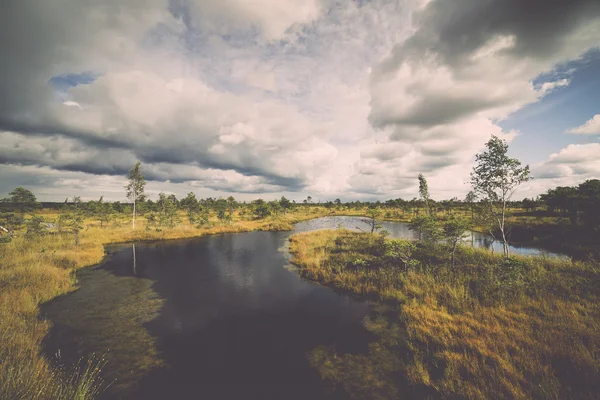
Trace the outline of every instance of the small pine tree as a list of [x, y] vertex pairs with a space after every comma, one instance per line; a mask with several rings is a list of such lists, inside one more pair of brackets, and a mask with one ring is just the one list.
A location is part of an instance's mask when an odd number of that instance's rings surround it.
[[33, 216], [27, 223], [26, 238], [31, 239], [42, 236], [44, 236], [47, 232], [46, 226], [44, 222], [44, 218], [41, 216]]
[[426, 211], [429, 216], [430, 213], [429, 202], [430, 198], [427, 181], [423, 175], [424, 174], [420, 174], [418, 175], [419, 187], [419, 193], [421, 198], [425, 205]]

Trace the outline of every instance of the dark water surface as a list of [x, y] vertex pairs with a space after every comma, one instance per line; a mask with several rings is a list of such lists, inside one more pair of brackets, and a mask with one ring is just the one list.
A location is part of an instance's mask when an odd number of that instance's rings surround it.
[[[104, 398], [118, 399], [343, 399], [343, 393], [333, 392], [310, 365], [306, 354], [320, 345], [334, 346], [341, 352], [365, 352], [371, 337], [361, 322], [369, 312], [369, 305], [349, 298], [324, 287], [302, 280], [290, 269], [286, 246], [291, 232], [251, 232], [168, 241], [150, 242], [108, 246], [106, 259], [99, 267], [82, 270], [78, 275], [80, 290], [56, 299], [42, 306], [42, 314], [54, 324], [45, 344], [49, 356], [69, 365], [93, 353], [105, 355], [104, 378], [114, 384], [105, 392]], [[326, 217], [296, 224], [296, 232], [328, 228], [362, 226], [356, 217]], [[383, 226], [395, 237], [413, 237], [406, 224], [386, 222]], [[490, 244], [484, 235], [476, 234], [473, 239], [474, 246], [483, 247]], [[542, 254], [541, 249], [513, 248], [513, 253]]]

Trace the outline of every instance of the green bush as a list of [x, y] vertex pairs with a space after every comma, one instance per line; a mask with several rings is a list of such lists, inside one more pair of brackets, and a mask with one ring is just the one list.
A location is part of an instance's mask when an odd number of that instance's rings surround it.
[[385, 250], [385, 262], [390, 265], [395, 267], [399, 267], [405, 270], [411, 268], [416, 268], [419, 264], [418, 260], [414, 259], [414, 254], [416, 250], [416, 246], [414, 242], [403, 240], [390, 240], [385, 242], [384, 246]]
[[40, 216], [34, 216], [28, 221], [27, 226], [26, 237], [29, 239], [45, 235], [47, 232], [46, 228], [44, 224], [44, 218]]

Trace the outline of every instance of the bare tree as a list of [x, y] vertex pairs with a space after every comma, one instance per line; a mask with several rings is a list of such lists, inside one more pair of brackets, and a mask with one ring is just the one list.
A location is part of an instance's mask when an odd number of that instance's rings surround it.
[[[367, 218], [363, 219], [361, 219], [361, 221], [369, 226], [370, 233], [372, 234], [382, 228], [382, 227], [381, 223], [377, 220], [377, 218], [381, 213], [382, 212], [378, 209], [368, 209], [366, 213], [367, 214]], [[358, 229], [364, 232], [365, 231], [358, 227], [356, 228]]]
[[81, 202], [81, 197], [79, 196], [74, 196], [72, 199], [72, 201], [75, 206], [75, 210], [78, 210], [78, 208]]

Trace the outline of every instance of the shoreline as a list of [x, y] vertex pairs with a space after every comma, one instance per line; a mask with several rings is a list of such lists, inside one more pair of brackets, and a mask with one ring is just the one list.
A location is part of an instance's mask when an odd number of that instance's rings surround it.
[[[227, 233], [243, 233], [255, 231], [293, 231], [293, 224], [323, 217], [365, 217], [363, 210], [329, 210], [321, 208], [301, 208], [280, 216], [278, 220], [238, 220], [232, 224], [200, 228], [191, 225], [182, 217], [182, 225], [172, 228], [145, 230], [145, 223], [141, 217], [135, 231], [123, 217], [119, 226], [102, 227], [88, 219], [86, 228], [80, 232], [80, 243], [76, 247], [72, 234], [59, 234], [26, 241], [21, 235], [11, 243], [3, 244], [0, 255], [5, 275], [0, 277], [4, 293], [0, 294], [0, 317], [6, 322], [1, 333], [0, 355], [5, 359], [4, 367], [0, 369], [5, 374], [12, 374], [0, 388], [0, 397], [4, 394], [10, 397], [13, 389], [25, 386], [26, 390], [39, 391], [61, 386], [60, 382], [56, 383], [57, 373], [43, 355], [41, 344], [49, 329], [49, 322], [40, 319], [39, 306], [55, 298], [72, 292], [77, 289], [77, 271], [101, 264], [106, 255], [106, 246], [132, 243], [194, 238]], [[406, 218], [381, 217], [381, 221], [408, 223]]]

